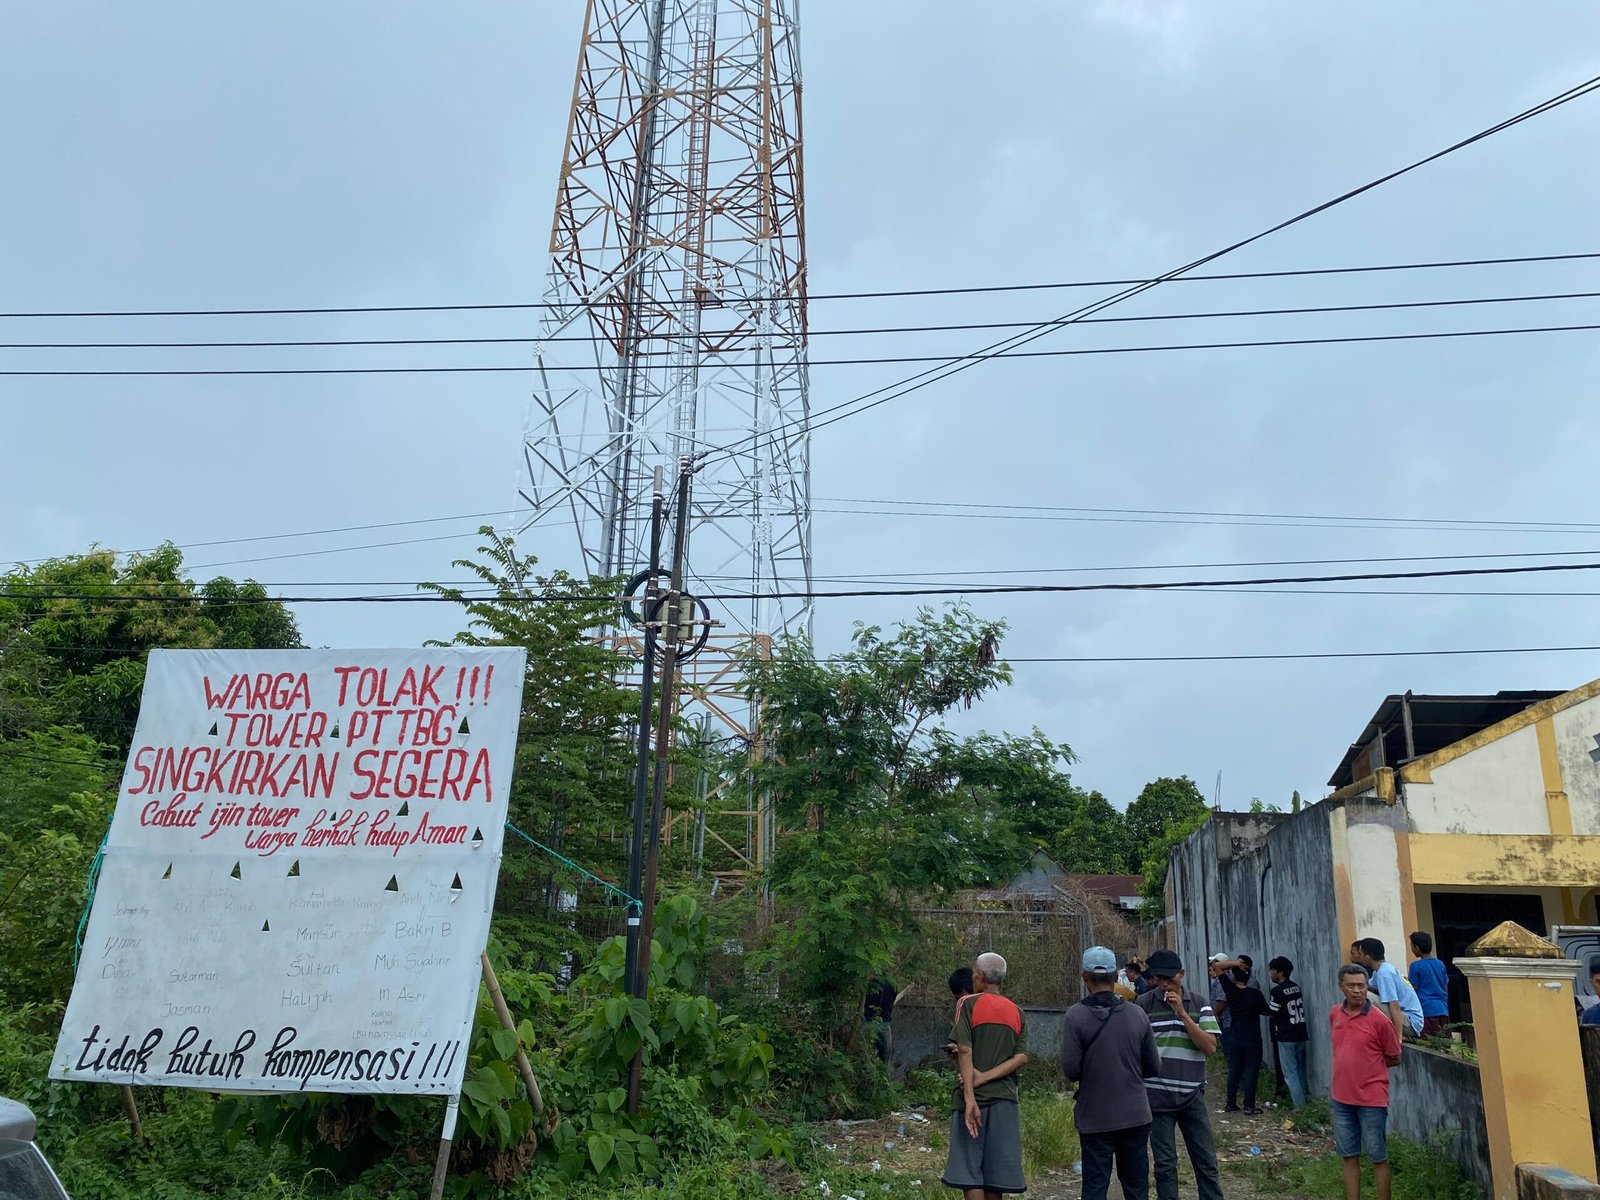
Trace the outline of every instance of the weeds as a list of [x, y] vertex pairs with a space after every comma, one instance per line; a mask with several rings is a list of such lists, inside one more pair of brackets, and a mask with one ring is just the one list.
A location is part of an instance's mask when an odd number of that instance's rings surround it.
[[[1394, 1200], [1483, 1200], [1483, 1193], [1445, 1154], [1452, 1134], [1435, 1134], [1426, 1144], [1392, 1136], [1387, 1141], [1392, 1169]], [[1313, 1159], [1290, 1161], [1255, 1159], [1227, 1164], [1229, 1169], [1252, 1177], [1262, 1192], [1300, 1196], [1313, 1200], [1341, 1200], [1343, 1193], [1342, 1160], [1334, 1154]], [[1362, 1200], [1372, 1200], [1376, 1196], [1370, 1163], [1362, 1160]]]
[[1079, 1158], [1079, 1144], [1074, 1122], [1074, 1104], [1070, 1097], [1062, 1093], [1048, 1094], [1029, 1092], [1023, 1094], [1020, 1103], [1024, 1173], [1027, 1178], [1033, 1178], [1045, 1170], [1069, 1164]]

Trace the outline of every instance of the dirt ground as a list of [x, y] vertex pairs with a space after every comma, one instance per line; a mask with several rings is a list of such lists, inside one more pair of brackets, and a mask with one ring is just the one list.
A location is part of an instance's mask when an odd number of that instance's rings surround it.
[[[1222, 1179], [1222, 1189], [1227, 1200], [1294, 1200], [1281, 1191], [1260, 1192], [1252, 1175], [1238, 1171], [1235, 1166], [1259, 1158], [1283, 1160], [1319, 1157], [1332, 1149], [1331, 1137], [1324, 1132], [1307, 1131], [1298, 1127], [1291, 1108], [1266, 1108], [1260, 1116], [1222, 1112], [1223, 1099], [1215, 1093], [1220, 1089], [1208, 1088], [1207, 1094]], [[1077, 1200], [1081, 1195], [1081, 1177], [1069, 1167], [1029, 1181], [1028, 1196], [1036, 1200]], [[1191, 1200], [1195, 1196], [1194, 1178], [1179, 1136], [1179, 1170], [1180, 1200]], [[1109, 1195], [1120, 1196], [1120, 1189], [1114, 1182]]]
[[[949, 1117], [935, 1110], [918, 1108], [899, 1112], [875, 1121], [828, 1122], [821, 1127], [826, 1147], [840, 1163], [872, 1170], [876, 1168], [911, 1178], [938, 1179], [945, 1165]], [[1266, 1108], [1259, 1116], [1223, 1112], [1217, 1088], [1208, 1088], [1207, 1098], [1210, 1105], [1224, 1193], [1231, 1200], [1293, 1200], [1279, 1191], [1268, 1194], [1257, 1190], [1253, 1175], [1230, 1168], [1257, 1158], [1280, 1160], [1319, 1157], [1333, 1148], [1328, 1134], [1300, 1129], [1290, 1108]], [[1081, 1195], [1081, 1175], [1070, 1165], [1030, 1178], [1028, 1196], [1036, 1200], [1077, 1200]], [[1182, 1197], [1195, 1196], [1192, 1174], [1180, 1140], [1180, 1186]], [[1111, 1196], [1120, 1196], [1120, 1188], [1113, 1184]]]

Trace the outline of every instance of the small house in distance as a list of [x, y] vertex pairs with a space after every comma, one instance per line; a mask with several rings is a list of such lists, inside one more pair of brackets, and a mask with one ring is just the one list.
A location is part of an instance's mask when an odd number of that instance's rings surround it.
[[1144, 876], [1135, 874], [1072, 874], [1067, 877], [1069, 884], [1077, 890], [1097, 896], [1130, 918], [1136, 918], [1143, 902], [1141, 892], [1144, 882]]
[[1135, 874], [1101, 874], [1067, 873], [1043, 848], [1035, 850], [1021, 870], [999, 891], [1002, 896], [1047, 896], [1058, 893], [1090, 897], [1101, 900], [1123, 915], [1135, 916], [1142, 903], [1141, 890], [1144, 876]]

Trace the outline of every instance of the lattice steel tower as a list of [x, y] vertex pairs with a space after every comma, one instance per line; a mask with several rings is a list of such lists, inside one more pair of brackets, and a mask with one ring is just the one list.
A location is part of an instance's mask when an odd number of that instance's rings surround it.
[[[607, 575], [632, 573], [647, 563], [652, 474], [662, 466], [670, 487], [681, 456], [708, 451], [695, 478], [690, 541], [694, 591], [808, 592], [811, 576], [806, 285], [797, 0], [589, 0], [551, 239], [552, 264], [525, 441], [527, 519], [544, 566]], [[757, 600], [712, 607], [733, 631], [763, 635], [809, 628], [809, 601]]]

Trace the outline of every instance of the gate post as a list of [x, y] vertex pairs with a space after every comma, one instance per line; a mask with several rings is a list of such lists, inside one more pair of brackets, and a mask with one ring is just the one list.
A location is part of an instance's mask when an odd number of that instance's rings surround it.
[[1594, 1181], [1596, 1169], [1588, 1101], [1571, 984], [1581, 964], [1565, 959], [1558, 947], [1508, 920], [1475, 942], [1455, 964], [1469, 980], [1491, 1162], [1493, 1200], [1516, 1200], [1518, 1164], [1551, 1164]]

